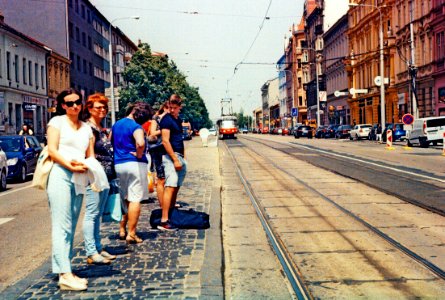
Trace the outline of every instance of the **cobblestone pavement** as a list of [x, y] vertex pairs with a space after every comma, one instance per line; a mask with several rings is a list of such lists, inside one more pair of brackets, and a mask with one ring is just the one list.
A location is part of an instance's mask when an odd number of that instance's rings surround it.
[[127, 246], [125, 242], [118, 239], [118, 223], [106, 223], [102, 225], [103, 244], [110, 253], [118, 254], [118, 258], [109, 266], [87, 266], [83, 243], [76, 245], [73, 261], [73, 271], [78, 275], [89, 279], [88, 291], [80, 292], [60, 291], [57, 286], [58, 276], [50, 272], [50, 262], [42, 267], [47, 274], [35, 281], [19, 295], [17, 299], [156, 299], [220, 299], [224, 297], [221, 277], [222, 263], [221, 253], [220, 210], [219, 187], [215, 176], [218, 176], [218, 148], [202, 148], [199, 140], [196, 138], [187, 143], [189, 170], [184, 186], [180, 191], [177, 201], [184, 204], [184, 208], [193, 208], [210, 214], [211, 229], [205, 230], [181, 230], [171, 233], [151, 229], [149, 222], [150, 212], [158, 206], [157, 201], [152, 200], [143, 204], [138, 230], [138, 235], [145, 240], [142, 244]]

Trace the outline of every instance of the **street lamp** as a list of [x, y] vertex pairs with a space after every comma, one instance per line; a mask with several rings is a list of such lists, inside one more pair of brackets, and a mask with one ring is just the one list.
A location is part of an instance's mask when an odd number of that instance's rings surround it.
[[386, 114], [385, 91], [385, 87], [384, 64], [384, 55], [383, 51], [384, 47], [383, 42], [383, 30], [382, 15], [381, 8], [387, 5], [379, 6], [369, 4], [349, 3], [348, 5], [353, 7], [360, 6], [365, 6], [372, 7], [377, 9], [379, 13], [380, 28], [379, 29], [379, 40], [380, 46], [379, 44], [380, 54], [380, 75], [381, 83], [380, 87], [381, 107], [381, 127], [384, 131], [386, 120]]
[[137, 16], [131, 16], [129, 17], [123, 17], [117, 18], [111, 21], [109, 25], [109, 33], [110, 37], [109, 44], [109, 54], [110, 74], [110, 84], [111, 112], [111, 122], [113, 126], [115, 122], [115, 107], [114, 86], [114, 80], [113, 69], [112, 48], [112, 31], [111, 33], [112, 25], [113, 23], [119, 20], [128, 19], [133, 19], [137, 20], [141, 17]]
[[318, 71], [317, 58], [317, 54], [316, 56], [317, 51], [316, 49], [308, 47], [303, 47], [305, 48], [298, 48], [296, 49], [307, 50], [311, 50], [315, 52], [315, 67], [316, 85], [316, 92], [317, 110], [316, 114], [317, 120], [317, 127], [320, 126], [320, 109], [319, 88]]

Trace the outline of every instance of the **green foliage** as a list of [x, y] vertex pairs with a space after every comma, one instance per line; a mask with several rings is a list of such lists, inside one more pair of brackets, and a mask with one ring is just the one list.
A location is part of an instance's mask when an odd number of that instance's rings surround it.
[[250, 128], [253, 120], [251, 116], [244, 115], [243, 109], [241, 108], [240, 112], [235, 114], [235, 115], [237, 119], [237, 123], [239, 128]]
[[171, 61], [166, 57], [158, 56], [152, 56], [150, 46], [146, 43], [139, 45], [139, 49], [133, 56], [129, 64], [124, 70], [123, 77], [127, 85], [121, 89], [119, 111], [116, 117], [121, 118], [125, 116], [125, 109], [129, 103], [140, 101], [147, 102], [156, 109], [174, 93], [180, 95], [183, 100], [183, 107], [181, 113], [181, 117], [191, 123], [193, 128], [198, 129], [211, 126], [211, 122], [209, 118], [207, 109], [199, 93], [198, 88], [190, 86], [186, 80], [186, 78], [178, 69], [175, 63]]

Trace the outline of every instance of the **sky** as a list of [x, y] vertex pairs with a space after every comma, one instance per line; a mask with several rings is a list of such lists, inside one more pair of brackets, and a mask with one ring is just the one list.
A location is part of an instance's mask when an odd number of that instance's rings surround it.
[[[261, 106], [261, 86], [268, 80], [277, 77], [276, 63], [283, 54], [285, 37], [289, 37], [291, 25], [300, 23], [305, 0], [135, 0], [131, 1], [111, 0], [89, 0], [110, 21], [119, 18], [139, 16], [140, 20], [128, 19], [119, 19], [112, 24], [118, 27], [133, 41], [137, 44], [138, 40], [148, 43], [153, 51], [166, 53], [172, 61], [176, 63], [191, 85], [199, 88], [200, 95], [204, 100], [211, 119], [215, 120], [221, 113], [221, 100], [231, 98], [233, 111], [238, 113], [242, 109], [245, 114], [251, 115], [254, 109]], [[340, 14], [328, 22], [331, 26], [341, 14], [339, 9], [335, 9], [335, 14]], [[331, 3], [343, 2], [347, 4], [347, 0], [326, 0]], [[266, 10], [268, 17], [265, 21]]]

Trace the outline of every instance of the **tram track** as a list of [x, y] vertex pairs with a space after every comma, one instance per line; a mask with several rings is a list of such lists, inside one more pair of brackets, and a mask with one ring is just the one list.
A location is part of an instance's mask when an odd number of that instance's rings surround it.
[[[362, 218], [358, 215], [339, 204], [334, 200], [320, 192], [309, 184], [303, 181], [287, 170], [281, 167], [268, 157], [257, 147], [252, 147], [238, 140], [237, 143], [248, 149], [243, 149], [243, 153], [260, 166], [263, 164], [258, 159], [259, 157], [272, 167], [281, 172], [319, 197], [371, 231], [396, 249], [433, 273], [439, 278], [445, 280], [445, 271], [432, 262], [407, 247]], [[236, 157], [231, 146], [226, 144], [226, 148], [235, 163], [238, 175], [257, 212], [260, 219], [285, 271], [299, 299], [311, 299], [312, 297], [297, 266], [293, 261], [285, 244], [278, 234], [274, 232], [266, 213], [253, 189], [252, 183], [248, 180], [243, 171], [241, 166]], [[378, 266], [384, 278], [391, 278], [395, 276], [390, 269], [388, 269], [383, 266]], [[291, 190], [291, 185], [284, 183], [276, 175], [271, 175], [277, 183], [285, 189]], [[251, 142], [257, 143], [263, 146], [274, 148], [264, 143], [248, 139]], [[398, 285], [398, 279], [391, 279], [387, 281], [396, 285]], [[373, 263], [378, 264], [370, 255], [365, 258]], [[343, 234], [337, 230], [337, 234], [340, 234], [346, 241], [350, 238]], [[276, 150], [291, 156], [290, 154], [275, 148]], [[277, 173], [271, 169], [270, 174]], [[350, 241], [351, 245], [355, 242]], [[261, 167], [267, 168], [265, 165]], [[366, 256], [363, 252], [362, 255]], [[310, 203], [305, 204], [310, 205]]]

